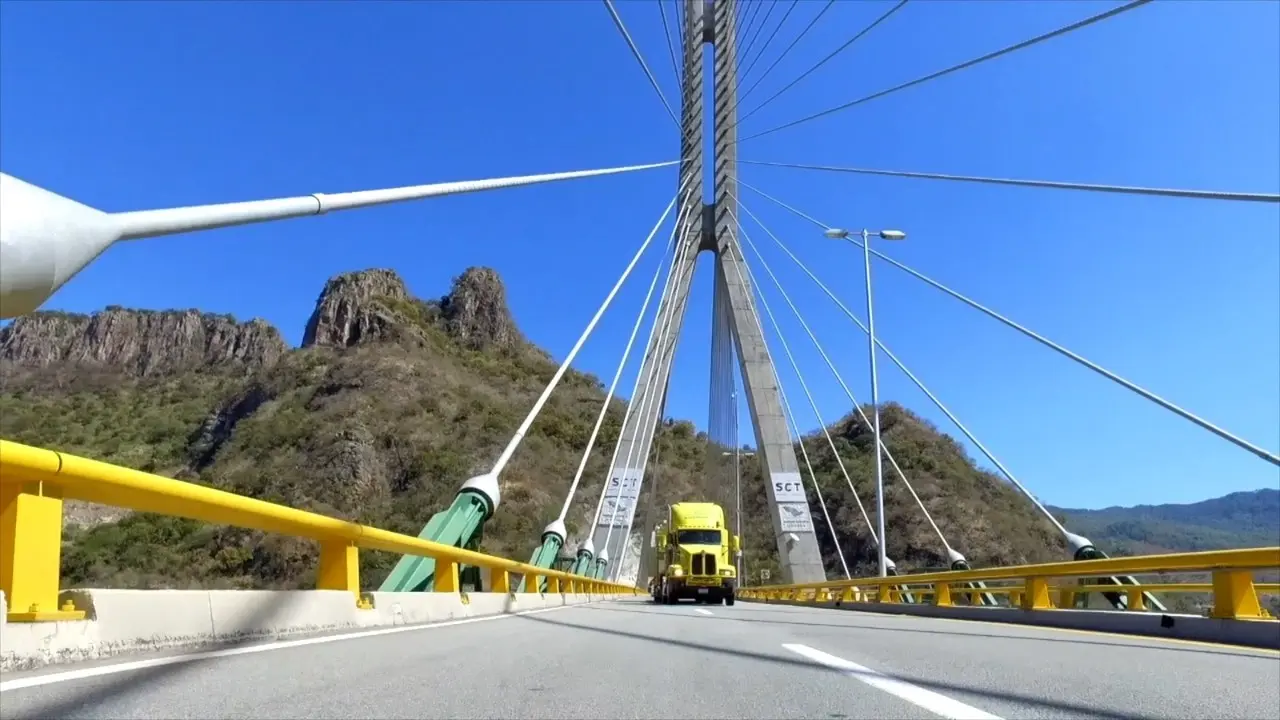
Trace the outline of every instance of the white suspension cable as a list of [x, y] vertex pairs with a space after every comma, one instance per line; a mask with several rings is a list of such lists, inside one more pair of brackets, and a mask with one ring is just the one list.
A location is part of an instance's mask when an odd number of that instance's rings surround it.
[[[642, 409], [638, 422], [645, 422], [652, 411], [659, 395], [658, 378], [666, 378], [668, 370], [668, 359], [674, 357], [675, 341], [668, 336], [674, 331], [672, 320], [676, 314], [674, 303], [669, 306], [659, 338], [661, 343], [653, 371], [646, 383], [645, 394], [640, 403]], [[657, 429], [656, 425], [652, 431], [639, 436], [645, 439], [636, 443], [637, 434], [633, 433], [625, 466], [629, 471], [634, 458], [640, 462], [638, 484], [642, 486], [652, 444]], [[621, 571], [630, 543], [630, 533], [638, 507], [640, 487], [636, 487], [636, 507], [632, 509], [625, 527], [619, 555], [608, 570], [610, 577], [616, 579]], [[621, 503], [616, 501], [606, 536], [605, 548], [608, 547]], [[635, 452], [638, 445], [644, 448], [639, 454]], [[669, 353], [665, 350], [668, 346], [672, 349]], [[621, 486], [618, 498], [621, 501]], [[620, 435], [619, 445], [622, 439]]]
[[735, 111], [745, 97], [761, 83], [769, 74], [816, 24], [821, 17], [831, 8], [836, 0], [828, 0], [827, 4], [817, 13], [809, 23], [770, 65], [766, 69], [748, 89], [739, 95], [734, 106]]
[[750, 72], [772, 43], [781, 29], [785, 24], [789, 16], [798, 4], [799, 0], [793, 0], [785, 12], [780, 20], [759, 50], [739, 75], [743, 79], [749, 76]]
[[667, 18], [664, 0], [658, 0], [657, 3], [661, 18], [664, 38], [668, 47], [670, 59], [672, 64], [673, 72], [677, 82], [682, 82], [682, 78], [680, 66], [677, 61], [673, 43], [672, 43], [669, 24]]
[[[601, 500], [601, 511], [608, 485], [616, 470], [616, 465], [628, 423], [632, 417], [637, 418], [637, 422], [642, 422], [647, 415], [648, 402], [655, 374], [660, 374], [662, 353], [667, 341], [666, 336], [669, 318], [673, 312], [673, 308], [660, 305], [660, 310], [651, 327], [649, 337], [646, 343], [647, 347], [654, 347], [653, 342], [656, 331], [659, 342], [655, 359], [655, 365], [645, 383], [643, 396], [636, 402], [636, 391], [640, 389], [640, 382], [643, 375], [643, 361], [637, 375], [628, 404], [628, 412], [615, 447]], [[664, 300], [681, 281], [676, 271], [687, 257], [688, 243], [681, 244], [669, 272], [669, 282], [664, 291]], [[603, 547], [597, 552], [606, 552], [612, 536], [622, 498], [620, 485], [614, 506], [610, 516]], [[633, 433], [624, 467], [629, 469], [636, 445]], [[688, 224], [681, 232], [680, 239], [683, 240]]]
[[646, 63], [641, 53], [635, 44], [615, 8], [611, 0], [603, 0], [617, 28], [621, 33], [659, 98], [667, 112], [675, 124], [680, 127], [681, 123], [668, 102], [658, 82]]
[[[895, 364], [956, 426], [1012, 484], [1016, 487], [1063, 533], [1067, 532], [1056, 519], [1004, 465], [932, 392], [894, 353], [877, 338], [875, 343]], [[784, 244], [775, 236], [771, 235], [780, 248], [803, 270], [864, 334], [869, 334], [867, 326]]]
[[[908, 266], [872, 248], [869, 253], [884, 261], [1032, 339], [1115, 383], [1235, 445], [1275, 465], [1280, 466], [1280, 456], [1251, 443], [1099, 365], [1055, 342], [979, 303]], [[740, 180], [741, 184], [791, 212], [824, 229], [830, 227], [786, 203]], [[850, 240], [856, 247], [863, 247], [861, 242]]]
[[1062, 189], [1137, 195], [1275, 203], [1280, 203], [1280, 194], [1167, 188], [1159, 188], [1022, 179], [883, 170], [849, 167], [740, 160], [743, 164], [813, 170], [920, 179], [930, 179], [1011, 186]]
[[322, 215], [331, 212], [440, 196], [509, 188], [527, 185], [624, 173], [676, 165], [677, 161], [599, 169], [463, 181], [338, 193], [318, 193], [296, 197], [151, 210], [111, 213], [107, 217], [117, 230], [121, 240], [130, 240], [305, 216]]
[[[829, 529], [834, 544], [846, 579], [852, 579], [834, 524], [831, 519], [821, 491], [817, 476], [813, 469], [804, 441], [804, 437], [797, 422], [785, 394], [781, 380], [766, 343], [765, 351], [770, 357], [770, 365], [773, 369], [775, 383], [778, 389], [780, 402], [787, 416], [791, 430], [800, 446], [802, 456], [822, 512]], [[850, 481], [850, 488], [873, 538], [876, 539], [876, 533], [856, 492]], [[751, 283], [772, 321], [773, 317], [761, 288], [755, 284], [753, 277]], [[789, 358], [791, 354], [783, 336], [775, 321], [774, 325], [777, 336], [783, 344]], [[762, 339], [766, 337], [758, 312], [753, 314]], [[740, 285], [745, 285], [747, 281], [734, 263], [735, 273], [738, 277]], [[799, 371], [795, 365], [793, 358], [792, 362], [806, 394], [809, 392]], [[752, 274], [744, 254], [741, 258], [749, 278]], [[836, 452], [837, 462], [840, 456]], [[879, 545], [879, 539], [874, 541]], [[846, 481], [849, 476], [845, 473]], [[832, 445], [833, 452], [836, 450]], [[841, 469], [844, 469], [841, 462]], [[826, 429], [824, 425], [824, 434]]]
[[[798, 309], [791, 300], [765, 259], [748, 236], [744, 232], [743, 236], [774, 283], [780, 294], [789, 306], [846, 393], [863, 421], [869, 429], [874, 427], [838, 371]], [[899, 478], [908, 489], [946, 550], [951, 551], [952, 549], [906, 477], [893, 455], [881, 438], [879, 450], [890, 463]], [[768, 233], [772, 235], [771, 231], [756, 219], [757, 223]], [[743, 205], [744, 210], [750, 211]], [[754, 219], [754, 214], [750, 215]]]
[[[638, 487], [636, 495], [636, 506], [629, 516], [622, 537], [621, 551], [617, 560], [612, 569], [612, 578], [616, 583], [620, 575], [631, 545], [631, 533], [638, 510], [640, 491]], [[661, 425], [662, 417], [659, 410], [658, 422], [655, 426], [654, 432], [650, 433], [645, 445], [645, 449], [641, 460], [640, 476], [643, 480], [656, 441], [657, 427]]]
[[767, 26], [768, 20], [776, 8], [778, 0], [772, 0], [761, 21], [755, 28], [754, 32], [750, 34], [748, 41], [739, 52], [738, 61], [740, 67], [746, 59], [750, 57], [751, 49], [765, 27]]
[[[661, 260], [656, 267], [641, 307], [639, 311], [592, 431], [558, 518], [561, 523], [565, 520], [605, 418], [625, 366], [655, 290], [665, 262]], [[684, 219], [683, 211], [672, 228], [671, 238], [668, 243], [668, 253], [674, 248], [674, 243]]]
[[[665, 393], [665, 386], [658, 388], [659, 377], [665, 382], [673, 360], [676, 342], [669, 334], [675, 331], [673, 323], [677, 310], [673, 302], [668, 309], [659, 338], [661, 343], [654, 370], [646, 383], [645, 394], [640, 404], [642, 409], [638, 422], [645, 422], [657, 403], [659, 416], [652, 431], [639, 435], [643, 440], [637, 444], [633, 435], [624, 467], [630, 469], [633, 459], [639, 461], [638, 485], [642, 486], [655, 437], [661, 422], [661, 398]], [[617, 581], [630, 547], [630, 534], [638, 508], [640, 487], [636, 488], [636, 507], [630, 512], [621, 542], [619, 557], [614, 560], [608, 570], [610, 577]], [[621, 504], [616, 502], [604, 543], [607, 549]], [[639, 453], [635, 452], [638, 444], [642, 449]], [[691, 246], [685, 244], [686, 251]], [[619, 501], [622, 494], [619, 488]]]
[[[734, 34], [735, 38], [739, 38], [749, 33], [754, 24], [754, 22], [759, 15], [760, 8], [764, 5], [763, 0], [757, 2], [746, 4], [750, 9], [748, 10], [738, 10], [731, 19], [735, 30]], [[740, 65], [741, 63], [743, 49], [740, 44], [735, 48], [739, 54], [734, 60]], [[741, 34], [737, 31], [740, 24], [742, 28]], [[738, 5], [735, 9], [743, 7], [743, 5]]]
[[856, 42], [903, 7], [909, 0], [900, 0], [897, 4], [881, 15], [869, 25], [860, 31], [835, 50], [830, 53], [788, 84], [751, 110], [740, 117], [735, 125], [744, 121], [749, 117], [765, 107], [784, 93]]
[[[637, 406], [635, 399], [643, 372], [638, 371], [630, 394], [619, 435], [607, 469], [608, 475], [605, 479], [593, 518], [589, 537], [593, 536], [601, 518], [604, 500], [608, 492], [609, 486], [622, 444], [622, 436]], [[679, 246], [668, 270], [664, 285], [663, 297], [668, 294], [673, 282], [677, 281], [675, 272], [683, 256], [684, 246]], [[655, 318], [646, 340], [646, 347], [651, 346], [661, 319], [661, 312]], [[682, 238], [686, 228], [680, 228], [677, 232], [677, 237]], [[686, 205], [686, 211], [692, 206]], [[609, 539], [606, 535], [606, 547]]]
[[538, 399], [490, 471], [490, 475], [497, 476], [503, 470], [522, 441], [534, 421], [578, 353], [651, 242], [678, 199], [673, 197], [648, 235], [624, 270], [567, 356], [562, 362]]
[[1149, 3], [1152, 0], [1133, 0], [1124, 5], [1016, 44], [930, 74], [828, 109], [741, 139], [740, 142], [760, 137], [874, 100], [888, 95], [950, 74], [1034, 45], [1085, 27]]
[[[628, 452], [625, 468], [630, 469], [632, 460], [637, 458], [640, 463], [635, 501], [636, 505], [629, 514], [620, 541], [620, 551], [618, 557], [611, 560], [611, 565], [607, 570], [611, 579], [616, 580], [620, 573], [630, 547], [630, 538], [635, 516], [638, 511], [638, 503], [652, 445], [657, 430], [656, 425], [652, 432], [640, 435], [641, 439], [638, 443], [634, 432]], [[646, 396], [641, 403], [642, 411], [639, 422], [644, 422], [653, 409], [654, 403], [648, 396], [656, 389], [656, 378], [662, 375], [663, 366], [660, 362], [646, 385]], [[621, 503], [616, 501], [605, 541], [605, 548], [609, 547], [618, 512], [621, 508]], [[617, 500], [621, 501], [621, 486]], [[637, 447], [643, 448], [639, 453], [635, 452]]]
[[[785, 410], [793, 432], [801, 449], [801, 453], [825, 521], [829, 529], [842, 569], [847, 579], [851, 579], [851, 574], [841, 546], [840, 539], [825, 503], [817, 476], [813, 469], [805, 444], [804, 439], [779, 381], [779, 394], [781, 403]], [[876, 534], [872, 531], [873, 540]]]
[[683, 57], [683, 50], [685, 46], [685, 17], [682, 0], [672, 0], [674, 7], [673, 13], [676, 25], [678, 29], [678, 34], [679, 44], [681, 48], [681, 57]]
[[[834, 457], [873, 539], [879, 545], [879, 541], [876, 531], [860, 498], [820, 411], [804, 379], [803, 375], [778, 322], [771, 309], [760, 285], [756, 281], [754, 274], [748, 264], [746, 268], [748, 277], [759, 295], [761, 303], [792, 367], [813, 410]], [[739, 226], [739, 230], [746, 239], [747, 233]]]

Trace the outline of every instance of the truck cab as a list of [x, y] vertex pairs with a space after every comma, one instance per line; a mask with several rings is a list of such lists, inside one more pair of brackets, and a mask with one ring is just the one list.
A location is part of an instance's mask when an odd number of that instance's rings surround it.
[[692, 599], [696, 602], [734, 605], [737, 581], [734, 559], [741, 541], [727, 531], [723, 509], [714, 503], [678, 503], [670, 506], [668, 522], [655, 530], [657, 572], [650, 586], [655, 601], [664, 604], [673, 604], [683, 599]]

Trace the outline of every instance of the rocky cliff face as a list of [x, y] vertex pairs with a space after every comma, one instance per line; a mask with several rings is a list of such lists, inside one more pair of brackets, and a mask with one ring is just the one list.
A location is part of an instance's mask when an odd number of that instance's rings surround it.
[[[465, 347], [476, 350], [515, 348], [525, 340], [517, 328], [507, 303], [505, 289], [498, 273], [490, 268], [471, 267], [454, 279], [451, 292], [437, 301], [420, 301], [413, 298], [399, 275], [392, 270], [377, 269], [341, 274], [330, 279], [320, 294], [304, 335], [303, 347], [315, 346], [341, 348], [397, 338], [405, 329], [405, 321], [410, 319], [438, 326]], [[413, 319], [406, 317], [406, 311], [412, 310]]]
[[288, 348], [276, 328], [258, 318], [242, 323], [229, 316], [187, 311], [159, 311], [131, 310], [112, 307], [90, 315], [59, 312], [40, 312], [19, 318], [8, 327], [0, 328], [0, 363], [29, 368], [88, 366], [106, 367], [137, 377], [164, 375], [203, 367], [236, 365], [251, 369], [273, 366]]
[[407, 301], [409, 295], [402, 279], [395, 271], [383, 269], [341, 274], [330, 279], [323, 288], [304, 334], [303, 347], [320, 346], [343, 348], [389, 338], [397, 324], [396, 314], [386, 306], [385, 301]]
[[517, 327], [507, 304], [505, 288], [498, 274], [492, 268], [472, 267], [456, 278], [450, 293], [441, 300], [440, 305], [446, 327], [450, 334], [466, 346], [474, 349], [509, 348], [522, 344], [523, 338]]

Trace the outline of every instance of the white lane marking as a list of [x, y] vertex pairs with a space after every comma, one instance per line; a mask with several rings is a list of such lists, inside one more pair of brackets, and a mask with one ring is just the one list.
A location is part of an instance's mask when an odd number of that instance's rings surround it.
[[319, 637], [280, 641], [251, 646], [199, 652], [112, 664], [88, 668], [75, 669], [4, 681], [0, 681], [0, 693], [82, 679], [164, 666], [307, 646], [387, 635], [483, 622], [566, 609], [581, 605], [565, 605], [559, 607], [534, 609], [515, 613], [362, 631]]
[[695, 612], [703, 615], [710, 616], [714, 614], [710, 611], [705, 609], [695, 608]]
[[883, 674], [866, 667], [801, 644], [783, 644], [784, 648], [818, 663], [842, 672], [871, 686], [893, 695], [949, 720], [1003, 720], [997, 716], [929, 690]]

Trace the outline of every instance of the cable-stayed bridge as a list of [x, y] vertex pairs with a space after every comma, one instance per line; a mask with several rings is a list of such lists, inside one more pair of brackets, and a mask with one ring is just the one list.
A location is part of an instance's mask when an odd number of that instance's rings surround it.
[[[1280, 204], [1275, 193], [1140, 187], [755, 161], [738, 157], [738, 145], [932, 82], [1139, 9], [1151, 0], [1123, 3], [1069, 25], [751, 135], [738, 126], [857, 41], [895, 19], [908, 0], [892, 3], [835, 51], [748, 110], [741, 104], [824, 16], [832, 3], [703, 1], [602, 4], [669, 121], [678, 158], [646, 164], [170, 209], [106, 213], [4, 173], [0, 184], [0, 317], [32, 313], [111, 246], [123, 242], [449, 195], [675, 169], [674, 193], [489, 471], [461, 481], [456, 498], [412, 537], [11, 441], [0, 445], [0, 586], [4, 599], [0, 717], [661, 717], [687, 713], [689, 717], [1276, 717], [1280, 708], [1280, 626], [1258, 599], [1278, 589], [1256, 576], [1280, 568], [1280, 546], [1113, 559], [1064, 524], [876, 333], [873, 273], [901, 273], [1276, 468], [1276, 450], [1240, 436], [878, 249], [907, 235], [896, 228], [842, 228], [812, 214], [801, 199], [739, 179], [742, 165], [1082, 192], [1160, 196], [1187, 202]], [[781, 576], [739, 588], [733, 606], [653, 604], [647, 586], [658, 560], [651, 526], [636, 525], [671, 387], [671, 373], [700, 261], [713, 267], [708, 459], [697, 498], [724, 506], [727, 526], [742, 536], [741, 462], [758, 463], [767, 481], [767, 505]], [[315, 591], [302, 592], [60, 590], [61, 511], [66, 498], [310, 538], [322, 548]], [[974, 569], [957, 542], [945, 535], [882, 434], [877, 370], [887, 362], [903, 373], [1060, 535], [1070, 554], [1054, 564]], [[483, 528], [502, 504], [504, 470], [625, 283], [648, 284], [558, 516], [547, 518], [526, 562], [480, 553]], [[871, 396], [859, 397], [761, 249], [796, 266], [866, 339]], [[860, 498], [792, 343], [811, 344], [873, 440], [873, 496]], [[847, 488], [877, 550], [876, 574], [858, 578], [830, 514], [818, 479], [796, 413], [812, 409]], [[864, 258], [865, 305], [852, 309], [758, 212], [765, 204], [778, 207]], [[886, 549], [895, 530], [883, 509], [886, 483], [906, 489], [948, 566], [902, 573]], [[634, 355], [640, 363], [602, 492], [592, 499], [577, 494], [609, 406]], [[667, 96], [623, 18], [644, 6], [659, 11], [681, 97]], [[360, 583], [359, 551], [396, 552], [402, 559], [376, 591]], [[559, 560], [571, 538], [565, 521], [575, 502], [591, 503], [593, 521], [566, 569]], [[1184, 591], [1212, 596], [1206, 617], [1168, 612], [1164, 599]], [[756, 438], [749, 457], [739, 451], [738, 379]], [[663, 257], [651, 277], [634, 277], [643, 257]], [[794, 316], [804, 336], [785, 337], [779, 317]], [[824, 561], [819, 522], [831, 539], [836, 565]], [[799, 382], [784, 389], [781, 368], [791, 368]]]

